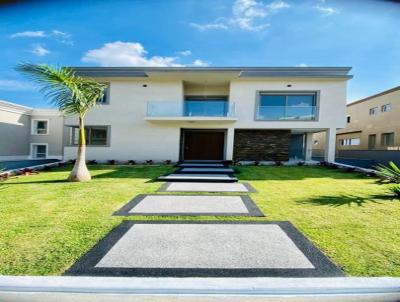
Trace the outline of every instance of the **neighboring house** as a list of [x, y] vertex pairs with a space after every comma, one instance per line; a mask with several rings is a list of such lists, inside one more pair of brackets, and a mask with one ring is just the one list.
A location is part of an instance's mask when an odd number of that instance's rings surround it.
[[48, 109], [35, 109], [4, 101], [0, 101], [0, 160], [13, 160], [36, 159], [48, 158], [49, 159], [62, 159], [63, 151], [62, 139], [63, 131], [63, 116], [58, 110]]
[[[351, 103], [347, 105], [346, 127], [337, 132], [337, 158], [353, 158], [373, 160], [377, 163], [386, 163], [391, 160], [400, 162], [400, 86], [394, 88]], [[314, 154], [322, 153], [319, 147], [324, 145], [324, 134], [317, 134], [314, 139]]]
[[[334, 161], [336, 130], [345, 126], [346, 91], [350, 68], [345, 67], [313, 68], [306, 67], [296, 68], [234, 68], [146, 67], [142, 68], [128, 67], [74, 67], [78, 75], [94, 78], [100, 82], [107, 84], [107, 91], [101, 105], [90, 111], [85, 117], [87, 137], [87, 159], [102, 161], [114, 159], [119, 161], [208, 160], [269, 161], [311, 160], [313, 133], [326, 131], [329, 138], [326, 143], [324, 158], [329, 161]], [[78, 137], [78, 122], [76, 117], [65, 117], [63, 141], [64, 149], [63, 159], [68, 160], [76, 157]]]

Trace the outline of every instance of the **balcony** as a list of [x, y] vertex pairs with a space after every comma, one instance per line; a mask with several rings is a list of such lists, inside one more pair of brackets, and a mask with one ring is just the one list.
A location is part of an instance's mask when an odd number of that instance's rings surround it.
[[150, 101], [147, 105], [147, 113], [145, 119], [151, 121], [204, 121], [227, 122], [233, 122], [237, 120], [235, 113], [235, 104], [227, 101], [206, 101], [208, 100], [194, 101], [191, 100], [187, 101]]
[[262, 121], [313, 121], [317, 120], [318, 112], [318, 106], [258, 106], [256, 114], [256, 119]]

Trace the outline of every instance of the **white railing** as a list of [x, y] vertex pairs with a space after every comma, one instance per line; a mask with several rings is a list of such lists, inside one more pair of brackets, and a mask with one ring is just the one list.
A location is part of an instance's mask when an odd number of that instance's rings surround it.
[[235, 105], [233, 102], [221, 101], [210, 101], [204, 100], [206, 101], [151, 101], [147, 103], [147, 116], [150, 117], [235, 117]]

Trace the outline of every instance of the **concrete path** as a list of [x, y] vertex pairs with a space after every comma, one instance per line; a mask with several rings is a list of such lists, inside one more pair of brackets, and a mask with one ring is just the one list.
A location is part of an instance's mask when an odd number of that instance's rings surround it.
[[236, 182], [237, 178], [227, 174], [205, 174], [207, 173], [201, 174], [179, 174], [174, 173], [167, 175], [158, 177], [158, 180], [167, 181], [172, 181], [191, 182], [195, 181], [200, 182]]
[[250, 184], [246, 183], [238, 183], [240, 182], [232, 183], [219, 183], [197, 182], [167, 182], [159, 188], [159, 192], [221, 192], [219, 193], [236, 192], [240, 193], [257, 192]]

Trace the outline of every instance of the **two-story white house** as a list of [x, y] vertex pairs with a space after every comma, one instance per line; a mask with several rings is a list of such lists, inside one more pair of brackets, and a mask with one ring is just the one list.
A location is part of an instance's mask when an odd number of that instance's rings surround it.
[[[325, 131], [327, 135], [325, 150], [325, 160], [334, 162], [336, 129], [346, 127], [346, 91], [350, 68], [344, 67], [289, 67], [279, 68], [247, 67], [75, 67], [77, 75], [93, 78], [107, 85], [107, 91], [100, 105], [89, 112], [86, 117], [87, 137], [87, 159], [100, 161], [115, 160], [121, 161], [134, 160], [139, 162], [147, 160], [160, 161], [219, 161], [223, 160], [254, 161], [266, 161], [311, 160], [313, 133]], [[63, 146], [62, 158], [66, 160], [76, 158], [78, 135], [76, 117], [64, 117], [64, 129], [59, 139]]]

